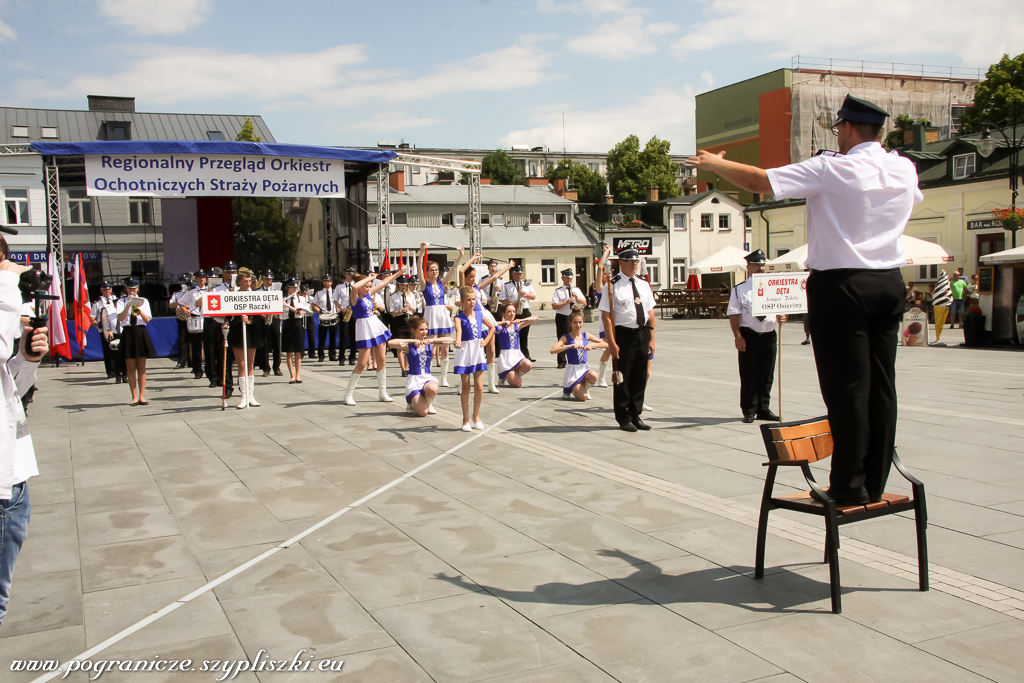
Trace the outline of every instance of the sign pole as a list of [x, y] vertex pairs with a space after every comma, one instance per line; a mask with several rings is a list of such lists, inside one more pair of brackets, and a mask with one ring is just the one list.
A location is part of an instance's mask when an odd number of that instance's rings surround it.
[[778, 360], [777, 358], [778, 372], [778, 385], [779, 421], [783, 422], [782, 401], [782, 345], [781, 334], [783, 326], [783, 322], [780, 320], [778, 324], [777, 344]]
[[[247, 397], [248, 385], [247, 386], [248, 378], [248, 367], [247, 344], [246, 325], [243, 319], [242, 326], [243, 362], [243, 370], [246, 374], [242, 377], [242, 381], [246, 382], [245, 388], [242, 390], [243, 396]], [[249, 406], [248, 400], [247, 399], [245, 409], [248, 410]]]

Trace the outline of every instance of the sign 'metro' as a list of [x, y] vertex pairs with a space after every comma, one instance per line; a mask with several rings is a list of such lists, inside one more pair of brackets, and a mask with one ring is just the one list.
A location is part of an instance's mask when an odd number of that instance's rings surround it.
[[628, 237], [617, 237], [613, 239], [613, 252], [616, 254], [625, 249], [633, 249], [642, 255], [650, 255], [652, 252], [652, 242], [651, 238]]

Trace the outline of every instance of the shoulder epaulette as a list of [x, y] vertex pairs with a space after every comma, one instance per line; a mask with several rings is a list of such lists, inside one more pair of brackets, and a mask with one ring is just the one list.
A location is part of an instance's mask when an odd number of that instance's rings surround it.
[[622, 277], [620, 272], [620, 274], [616, 274], [611, 280], [613, 284], [617, 283], [621, 278]]

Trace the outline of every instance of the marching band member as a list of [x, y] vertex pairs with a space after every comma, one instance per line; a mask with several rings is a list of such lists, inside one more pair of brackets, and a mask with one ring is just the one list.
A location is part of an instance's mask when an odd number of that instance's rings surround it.
[[352, 292], [356, 270], [352, 267], [347, 267], [343, 272], [343, 280], [334, 289], [333, 295], [338, 309], [343, 317], [342, 326], [340, 330], [339, 365], [345, 365], [346, 348], [348, 355], [348, 365], [356, 365], [356, 338], [355, 334], [356, 322], [354, 316], [349, 315], [351, 308]]
[[353, 283], [351, 305], [352, 316], [356, 321], [355, 327], [358, 352], [357, 362], [351, 374], [344, 400], [345, 405], [356, 405], [353, 395], [356, 385], [363, 370], [372, 359], [375, 363], [378, 387], [378, 400], [385, 402], [393, 402], [386, 390], [386, 358], [385, 343], [393, 336], [374, 313], [375, 308], [373, 297], [398, 276], [397, 271], [376, 286], [371, 286], [372, 275]]
[[289, 372], [290, 384], [301, 383], [300, 370], [303, 353], [304, 311], [300, 306], [303, 300], [298, 293], [299, 285], [297, 280], [293, 279], [286, 283], [283, 302], [284, 308], [281, 335], [281, 347], [286, 356], [286, 361]]
[[[243, 409], [248, 406], [257, 407], [261, 405], [254, 397], [255, 378], [253, 372], [256, 349], [266, 343], [266, 315], [235, 315], [230, 317], [228, 336], [228, 343], [232, 350], [239, 369], [239, 379], [241, 399], [236, 408]], [[253, 272], [245, 267], [237, 269], [236, 281], [239, 292], [252, 291]], [[243, 326], [245, 326], [245, 347], [243, 356]]]
[[[586, 305], [586, 299], [581, 290], [571, 283], [575, 272], [570, 268], [561, 270], [562, 285], [556, 289], [552, 297], [551, 304], [556, 313], [555, 319], [556, 325], [556, 337], [559, 341], [570, 331], [569, 317], [575, 308]], [[557, 366], [560, 370], [566, 367], [566, 353], [562, 352], [557, 355]]]
[[[207, 358], [206, 363], [206, 372], [210, 380], [210, 387], [219, 387], [223, 385], [225, 398], [231, 398], [234, 390], [233, 385], [232, 365], [234, 357], [225, 353], [225, 338], [224, 334], [227, 320], [224, 316], [204, 317], [204, 352]], [[222, 283], [209, 289], [208, 292], [213, 293], [235, 291], [234, 281], [238, 266], [232, 260], [223, 266], [221, 275], [223, 279]]]
[[568, 361], [563, 377], [563, 398], [569, 399], [573, 397], [581, 401], [590, 400], [589, 386], [597, 382], [597, 373], [589, 369], [587, 362], [587, 351], [594, 348], [606, 348], [607, 344], [603, 340], [591, 338], [583, 330], [584, 316], [580, 310], [574, 310], [569, 316], [570, 332], [562, 336], [551, 349], [552, 354], [565, 353]]
[[[513, 261], [509, 262], [503, 270], [490, 275], [477, 285], [476, 280], [476, 269], [472, 264], [481, 257], [477, 253], [466, 264], [460, 268], [460, 282], [462, 286], [471, 286], [476, 292], [476, 310], [483, 312], [485, 318], [489, 319], [492, 324], [496, 324], [496, 319], [488, 306], [489, 302], [485, 297], [484, 292], [492, 290], [495, 282], [511, 268], [515, 265]], [[493, 334], [485, 349], [488, 372], [488, 392], [497, 394], [497, 367], [495, 363], [495, 340]]]
[[[390, 307], [392, 318], [392, 333], [395, 338], [408, 339], [414, 335], [410, 327], [411, 318], [415, 310], [415, 300], [409, 293], [409, 278], [403, 274], [396, 279], [397, 286], [395, 291], [390, 297]], [[398, 353], [398, 357], [402, 370], [402, 377], [407, 377], [409, 368], [407, 361], [407, 355], [402, 353], [398, 347], [394, 347]]]
[[[156, 357], [156, 352], [146, 326], [152, 317], [149, 301], [138, 296], [139, 280], [130, 277], [125, 280], [126, 293], [116, 304], [115, 313], [120, 333], [120, 354], [127, 370], [128, 382], [132, 396], [131, 406], [149, 405], [145, 398], [146, 376], [146, 364], [148, 357]], [[130, 305], [133, 299], [142, 299], [135, 305]]]
[[323, 362], [325, 358], [324, 347], [327, 340], [328, 357], [331, 362], [336, 360], [336, 347], [339, 331], [339, 309], [334, 299], [333, 276], [327, 273], [323, 278], [324, 288], [316, 292], [312, 306], [314, 311], [319, 313], [319, 326], [317, 352], [319, 362]]
[[[464, 287], [460, 290], [462, 307], [455, 320], [455, 373], [462, 376], [461, 390], [460, 394], [463, 416], [463, 424], [462, 431], [471, 431], [474, 427], [480, 431], [485, 428], [480, 418], [480, 412], [483, 396], [483, 374], [487, 367], [484, 348], [493, 336], [494, 324], [476, 309], [476, 292], [470, 287]], [[475, 390], [472, 420], [471, 425], [469, 407], [470, 381], [471, 376]]]
[[[536, 299], [536, 293], [532, 285], [523, 282], [523, 265], [517, 265], [511, 268], [511, 281], [505, 284], [502, 295], [502, 303], [512, 303], [517, 304], [516, 320], [520, 320], [530, 317], [531, 300]], [[529, 328], [524, 328], [520, 337], [520, 344], [523, 355], [532, 362], [536, 361], [530, 354], [528, 344]]]
[[189, 347], [187, 342], [188, 328], [187, 330], [188, 309], [180, 305], [182, 297], [189, 291], [188, 286], [192, 279], [189, 275], [183, 274], [178, 277], [180, 289], [171, 295], [168, 308], [170, 313], [174, 314], [177, 319], [178, 347], [179, 353], [175, 370], [185, 368], [188, 364]]
[[191, 369], [196, 380], [201, 379], [203, 375], [203, 354], [205, 322], [202, 316], [202, 298], [207, 289], [208, 277], [206, 271], [200, 270], [195, 273], [195, 280], [178, 301], [179, 308], [183, 308], [189, 314], [186, 323]]
[[[421, 280], [419, 287], [424, 299], [423, 317], [428, 322], [428, 333], [430, 337], [450, 336], [453, 331], [450, 315], [452, 308], [448, 303], [439, 264], [433, 261], [426, 261], [428, 243], [424, 242], [420, 244], [419, 263]], [[441, 345], [438, 350], [442, 368], [441, 386], [448, 387], [447, 373], [449, 366], [448, 347]], [[460, 248], [458, 257], [452, 267], [456, 270], [465, 252], [464, 248]], [[445, 273], [446, 277], [451, 269]]]
[[502, 383], [506, 383], [513, 388], [521, 388], [523, 384], [523, 376], [532, 369], [532, 364], [522, 353], [519, 346], [519, 338], [521, 329], [537, 321], [537, 316], [515, 321], [516, 304], [508, 303], [501, 310], [503, 319], [496, 324], [495, 332], [496, 342], [499, 348], [497, 360], [497, 373]]
[[486, 306], [496, 318], [500, 319], [500, 300], [505, 282], [502, 275], [515, 265], [510, 262], [504, 270], [498, 273], [498, 262], [494, 259], [489, 259], [486, 263], [488, 274], [479, 287], [485, 292]]
[[430, 373], [434, 345], [451, 343], [453, 339], [449, 337], [439, 337], [427, 340], [428, 324], [424, 319], [414, 315], [408, 324], [413, 333], [413, 339], [393, 339], [388, 342], [389, 346], [399, 350], [409, 369], [405, 392], [407, 404], [406, 413], [414, 413], [422, 417], [436, 412], [432, 405], [438, 391], [438, 382]]
[[[270, 376], [272, 369], [275, 376], [284, 376], [280, 368], [281, 363], [282, 343], [281, 316], [274, 314], [269, 317], [266, 332], [266, 344], [257, 350], [258, 361], [264, 377]], [[274, 273], [270, 270], [265, 270], [262, 274], [262, 283], [255, 291], [272, 291]], [[270, 357], [273, 353], [273, 365], [271, 366]]]
[[109, 327], [108, 322], [115, 309], [116, 301], [112, 295], [112, 285], [104, 280], [100, 287], [100, 296], [93, 305], [91, 312], [92, 322], [100, 332], [105, 371], [108, 379], [116, 377], [116, 383], [122, 383], [122, 376], [116, 372], [116, 355], [110, 348], [110, 342], [113, 338], [113, 330]]
[[303, 308], [303, 326], [305, 331], [306, 345], [309, 360], [314, 360], [316, 356], [315, 323], [314, 317], [312, 311], [312, 297], [310, 293], [310, 287], [308, 283], [304, 283], [300, 285], [298, 296], [300, 302], [307, 304], [308, 308]]

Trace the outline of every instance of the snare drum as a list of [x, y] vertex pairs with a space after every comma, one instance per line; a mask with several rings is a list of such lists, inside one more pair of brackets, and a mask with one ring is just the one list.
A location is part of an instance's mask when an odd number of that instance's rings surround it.
[[319, 323], [321, 326], [328, 327], [336, 326], [338, 323], [338, 319], [339, 317], [337, 312], [333, 312], [331, 313], [321, 313], [319, 319]]
[[201, 334], [204, 329], [204, 318], [200, 315], [190, 315], [187, 322], [188, 332], [192, 334]]

